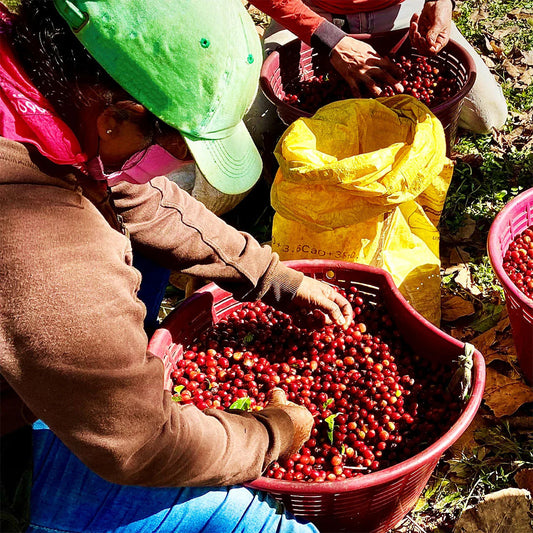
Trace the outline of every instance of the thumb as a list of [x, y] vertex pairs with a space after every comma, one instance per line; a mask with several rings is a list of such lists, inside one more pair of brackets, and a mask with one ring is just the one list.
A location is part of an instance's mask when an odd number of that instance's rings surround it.
[[268, 395], [268, 405], [272, 407], [286, 405], [287, 401], [286, 393], [280, 388], [275, 387], [271, 390]]

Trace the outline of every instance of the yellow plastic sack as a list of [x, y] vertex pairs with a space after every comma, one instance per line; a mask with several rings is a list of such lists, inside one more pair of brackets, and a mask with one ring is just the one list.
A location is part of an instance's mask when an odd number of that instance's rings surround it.
[[390, 273], [399, 289], [413, 307], [431, 322], [438, 325], [440, 321], [440, 271], [438, 223], [453, 170], [452, 162], [446, 157], [446, 141], [441, 123], [426, 107], [413, 97], [398, 95], [384, 98], [343, 100], [324, 106], [311, 118], [301, 118], [289, 126], [276, 147], [275, 154], [280, 166], [272, 187], [271, 200], [275, 212], [272, 234], [272, 246], [282, 259], [333, 259], [361, 263], [382, 268]]

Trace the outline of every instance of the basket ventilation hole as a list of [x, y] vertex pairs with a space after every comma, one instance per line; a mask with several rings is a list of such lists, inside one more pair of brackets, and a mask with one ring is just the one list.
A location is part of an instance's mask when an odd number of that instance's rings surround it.
[[332, 279], [335, 277], [335, 273], [332, 270], [328, 270], [327, 272], [326, 270], [325, 277], [328, 279]]

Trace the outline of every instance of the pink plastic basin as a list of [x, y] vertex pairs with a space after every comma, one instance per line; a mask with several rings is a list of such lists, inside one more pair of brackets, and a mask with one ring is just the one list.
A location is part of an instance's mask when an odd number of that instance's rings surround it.
[[[383, 533], [396, 526], [414, 506], [442, 455], [465, 431], [474, 417], [482, 399], [485, 380], [485, 368], [483, 356], [476, 350], [474, 354], [473, 383], [470, 397], [459, 417], [439, 439], [420, 453], [394, 466], [353, 479], [320, 483], [300, 483], [262, 477], [247, 486], [268, 492], [284, 503], [288, 510], [297, 516], [312, 521], [322, 532]], [[405, 341], [421, 356], [448, 363], [464, 352], [464, 344], [438, 329], [416, 312], [406, 301], [394, 285], [391, 276], [383, 270], [352, 263], [321, 260], [286, 261], [286, 264], [311, 276], [346, 288], [354, 284], [369, 302], [375, 302], [378, 296], [383, 299]], [[242, 305], [213, 283], [196, 293], [170, 314], [150, 341], [149, 348], [151, 352], [175, 361], [182, 355], [184, 347], [201, 332]]]
[[533, 187], [519, 195], [506, 205], [493, 221], [488, 236], [488, 255], [494, 271], [504, 290], [508, 312], [519, 364], [529, 384], [533, 384], [533, 301], [524, 294], [511, 280], [503, 268], [503, 258], [511, 242], [526, 229], [533, 225]]

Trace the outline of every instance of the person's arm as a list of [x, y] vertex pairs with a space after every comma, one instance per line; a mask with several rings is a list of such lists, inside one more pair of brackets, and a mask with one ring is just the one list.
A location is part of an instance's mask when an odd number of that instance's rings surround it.
[[403, 87], [395, 76], [399, 75], [397, 69], [389, 59], [381, 57], [369, 44], [348, 35], [342, 30], [314, 12], [300, 0], [253, 0], [251, 3], [293, 33], [304, 42], [325, 53], [329, 54], [332, 65], [348, 83], [355, 97], [360, 96], [363, 85], [373, 95], [378, 96], [381, 92], [378, 82], [389, 84], [395, 87], [398, 92], [403, 92]]
[[352, 318], [350, 304], [337, 293], [321, 282], [304, 277], [301, 273], [285, 266], [269, 246], [261, 246], [252, 236], [234, 229], [165, 177], [159, 177], [144, 185], [120, 184], [113, 188], [113, 198], [117, 209], [123, 218], [136, 248], [166, 267], [200, 278], [213, 281], [242, 301], [261, 299], [267, 303], [284, 310], [294, 305], [320, 309], [336, 322], [348, 325]]
[[309, 45], [313, 45], [312, 40], [313, 36], [316, 44], [321, 40], [331, 48], [346, 34], [343, 31], [316, 13], [300, 0], [252, 0], [250, 3], [258, 9], [269, 16], [304, 42]]
[[100, 214], [74, 187], [57, 186], [59, 180], [42, 182], [42, 176], [37, 174], [34, 185], [28, 177], [25, 183], [1, 187], [0, 196], [3, 206], [0, 223], [4, 246], [0, 259], [2, 286], [0, 290], [2, 374], [34, 414], [43, 420], [70, 450], [99, 475], [115, 483], [154, 486], [229, 485], [257, 478], [270, 462], [292, 449], [295, 436], [294, 417], [279, 404], [256, 414], [210, 410], [203, 412], [192, 406], [182, 406], [172, 400], [170, 391], [164, 390], [164, 368], [161, 360], [147, 352], [147, 338], [143, 330], [144, 306], [136, 296], [140, 281], [139, 273], [131, 266], [131, 249], [129, 240], [109, 227]]

